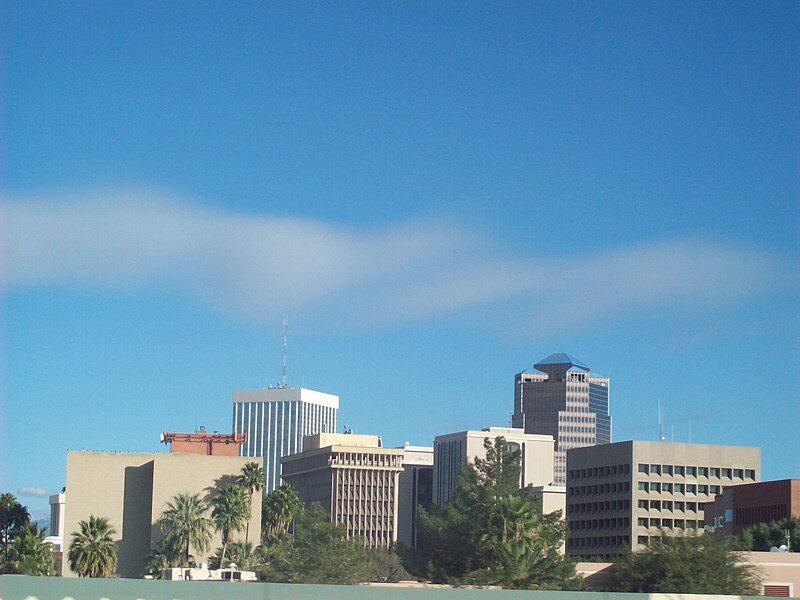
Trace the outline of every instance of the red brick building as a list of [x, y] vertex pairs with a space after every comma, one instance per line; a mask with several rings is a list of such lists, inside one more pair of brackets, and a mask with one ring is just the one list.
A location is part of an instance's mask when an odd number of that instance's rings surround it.
[[722, 494], [716, 496], [715, 501], [705, 505], [705, 530], [711, 532], [719, 532], [727, 536], [740, 534], [748, 527], [762, 523], [768, 523], [792, 517], [800, 517], [800, 478], [736, 485], [725, 488]]

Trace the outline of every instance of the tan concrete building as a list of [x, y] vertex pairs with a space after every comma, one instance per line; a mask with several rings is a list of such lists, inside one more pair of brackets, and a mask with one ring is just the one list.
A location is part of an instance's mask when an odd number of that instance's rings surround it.
[[416, 547], [417, 526], [419, 506], [428, 509], [432, 503], [433, 495], [433, 447], [414, 446], [407, 444], [398, 449], [403, 449], [403, 470], [399, 478], [398, 542], [407, 547]]
[[704, 505], [729, 486], [760, 480], [760, 448], [751, 447], [658, 442], [652, 441], [628, 441], [597, 446], [571, 449], [567, 453], [567, 518], [570, 529], [566, 553], [577, 556], [609, 557], [620, 555], [629, 549], [636, 550], [665, 531], [702, 530], [704, 525]]
[[303, 438], [303, 452], [282, 457], [282, 478], [295, 487], [304, 503], [318, 502], [330, 512], [331, 519], [345, 524], [348, 536], [362, 538], [367, 547], [389, 547], [398, 540], [398, 504], [399, 476], [403, 469], [403, 449], [382, 448], [379, 436], [365, 435], [320, 433]]
[[[196, 454], [83, 452], [67, 452], [66, 499], [64, 510], [64, 557], [68, 554], [73, 533], [79, 530], [79, 521], [88, 519], [90, 515], [107, 518], [116, 531], [115, 538], [118, 542], [118, 562], [117, 573], [120, 577], [141, 578], [146, 556], [162, 537], [157, 522], [168, 502], [181, 492], [197, 493], [208, 503], [218, 486], [232, 482], [251, 459], [235, 456], [209, 456]], [[255, 494], [252, 502], [249, 540], [255, 547], [260, 539], [261, 495]], [[215, 533], [211, 543], [210, 556], [221, 544], [220, 535]], [[67, 561], [63, 561], [62, 576], [74, 576]], [[193, 549], [195, 560], [199, 563], [205, 561], [208, 556], [201, 556]], [[245, 534], [241, 532], [233, 538], [241, 542]]]
[[485, 458], [484, 440], [488, 439], [493, 442], [498, 437], [503, 437], [507, 443], [521, 451], [522, 469], [520, 487], [550, 485], [553, 481], [554, 455], [554, 439], [551, 435], [528, 434], [518, 428], [490, 427], [479, 431], [471, 430], [438, 436], [434, 440], [434, 463], [433, 494], [434, 502], [442, 507], [446, 504], [455, 488], [461, 465], [476, 458]]

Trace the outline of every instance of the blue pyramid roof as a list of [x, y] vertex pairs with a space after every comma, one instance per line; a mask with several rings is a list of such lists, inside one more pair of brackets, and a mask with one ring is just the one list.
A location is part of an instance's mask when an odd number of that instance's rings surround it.
[[554, 353], [536, 363], [533, 367], [544, 372], [549, 372], [553, 370], [552, 367], [562, 367], [559, 369], [565, 371], [575, 367], [584, 371], [590, 371], [590, 368], [581, 361], [565, 353]]

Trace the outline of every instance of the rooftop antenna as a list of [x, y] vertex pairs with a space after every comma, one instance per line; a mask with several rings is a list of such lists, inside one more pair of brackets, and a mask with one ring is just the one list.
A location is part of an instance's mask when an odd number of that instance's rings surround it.
[[692, 423], [693, 422], [689, 421], [689, 443], [692, 443]]
[[287, 375], [288, 371], [287, 366], [288, 340], [288, 318], [284, 315], [283, 324], [283, 349], [281, 373], [281, 382], [279, 387], [283, 388], [287, 388]]
[[665, 442], [666, 438], [664, 434], [662, 412], [660, 399], [658, 399], [658, 420], [659, 438], [658, 438], [660, 442]]

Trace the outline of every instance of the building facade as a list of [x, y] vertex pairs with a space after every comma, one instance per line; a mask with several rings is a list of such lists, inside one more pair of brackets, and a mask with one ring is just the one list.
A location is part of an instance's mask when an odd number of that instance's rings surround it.
[[399, 478], [403, 468], [404, 450], [381, 447], [379, 436], [346, 434], [316, 434], [305, 438], [302, 452], [282, 457], [283, 479], [294, 487], [304, 503], [318, 502], [329, 511], [332, 520], [345, 524], [348, 537], [363, 539], [366, 547], [390, 547], [398, 540]]
[[487, 439], [492, 442], [498, 437], [503, 437], [508, 444], [521, 451], [521, 476], [520, 487], [547, 485], [553, 483], [553, 471], [554, 439], [548, 435], [529, 434], [518, 428], [490, 427], [479, 431], [471, 430], [437, 436], [434, 442], [433, 498], [437, 505], [444, 507], [457, 485], [458, 475], [463, 464], [476, 458], [486, 458], [484, 443]]
[[665, 532], [702, 531], [704, 524], [704, 507], [728, 487], [760, 479], [760, 448], [751, 447], [674, 443], [647, 441], [628, 441], [599, 446], [570, 449], [567, 453], [567, 518], [569, 530], [567, 554], [585, 557], [613, 557], [624, 553], [629, 549], [635, 551]]
[[705, 507], [705, 528], [707, 532], [719, 534], [729, 538], [735, 535], [739, 535], [747, 528], [758, 524], [779, 521], [792, 517], [800, 518], [800, 478], [765, 482], [735, 485], [727, 488]]
[[433, 447], [412, 446], [407, 444], [398, 449], [403, 449], [403, 470], [399, 476], [398, 513], [398, 542], [407, 547], [416, 547], [418, 511], [420, 506], [427, 509], [432, 505], [433, 495]]
[[512, 425], [532, 434], [550, 435], [555, 439], [554, 480], [555, 485], [564, 485], [566, 480], [566, 451], [572, 448], [611, 443], [612, 437], [611, 417], [609, 413], [610, 379], [591, 373], [588, 366], [564, 353], [551, 354], [533, 366], [538, 372], [520, 372], [515, 377], [515, 397]]
[[[71, 533], [79, 530], [79, 521], [88, 520], [90, 515], [107, 518], [116, 532], [114, 536], [118, 550], [117, 576], [127, 578], [141, 578], [147, 555], [160, 539], [161, 535], [157, 522], [171, 500], [179, 493], [198, 493], [208, 504], [219, 487], [235, 481], [248, 459], [236, 456], [209, 456], [196, 454], [91, 452], [69, 452], [67, 456], [66, 499], [63, 512], [64, 556], [68, 555], [71, 542]], [[261, 496], [255, 495], [252, 501], [248, 541], [255, 546], [260, 542]], [[221, 537], [215, 532], [208, 554], [212, 554], [221, 544]], [[69, 561], [63, 560], [62, 576], [75, 576], [69, 567]], [[195, 560], [199, 563], [207, 561], [207, 557], [192, 549]], [[245, 533], [240, 531], [233, 536], [235, 541], [244, 541]]]
[[246, 439], [240, 450], [240, 456], [261, 458], [266, 476], [264, 494], [269, 493], [281, 484], [281, 457], [302, 452], [304, 437], [319, 433], [336, 433], [339, 397], [303, 388], [278, 387], [247, 391], [233, 392], [233, 430], [235, 434], [246, 434]]
[[240, 449], [245, 440], [246, 435], [242, 433], [227, 434], [213, 433], [207, 433], [204, 427], [200, 427], [195, 433], [162, 432], [160, 441], [168, 445], [171, 453], [189, 453], [209, 455], [240, 456]]

